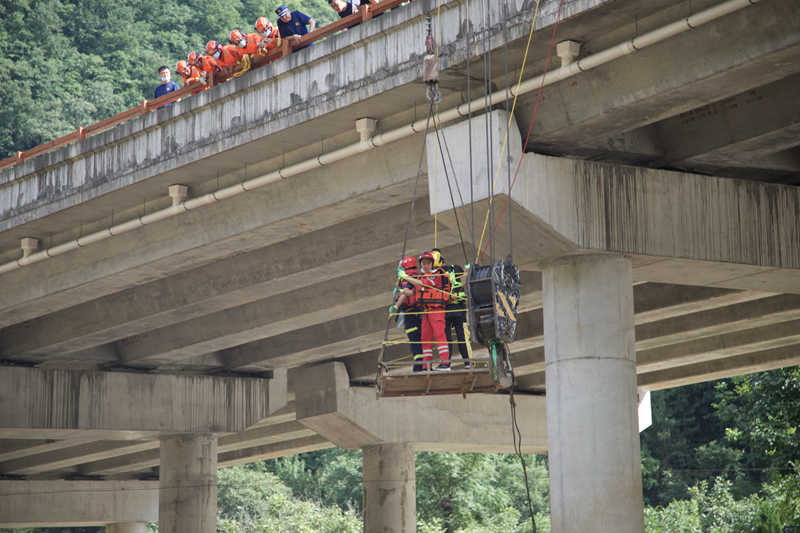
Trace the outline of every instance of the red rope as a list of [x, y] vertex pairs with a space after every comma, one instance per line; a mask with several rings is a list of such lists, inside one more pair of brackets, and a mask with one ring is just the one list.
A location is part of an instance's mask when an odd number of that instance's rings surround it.
[[[526, 151], [532, 129], [533, 124], [540, 100], [551, 56], [563, 0], [560, 0], [558, 8], [552, 36], [541, 84], [537, 96], [536, 102], [524, 145], [522, 151], [523, 156]], [[511, 192], [516, 181], [523, 158], [520, 156], [517, 168], [505, 201], [502, 207], [499, 215], [493, 227], [493, 234], [497, 227], [508, 202], [511, 196]], [[475, 264], [480, 264], [481, 259], [487, 250], [491, 239], [488, 239], [485, 247]]]

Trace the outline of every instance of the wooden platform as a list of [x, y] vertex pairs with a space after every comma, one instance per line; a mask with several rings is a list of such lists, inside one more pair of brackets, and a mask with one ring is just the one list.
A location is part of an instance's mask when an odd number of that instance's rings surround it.
[[467, 369], [462, 366], [455, 366], [449, 371], [434, 370], [418, 372], [413, 372], [411, 368], [407, 363], [399, 367], [392, 368], [388, 365], [382, 365], [381, 372], [378, 377], [379, 397], [402, 397], [453, 394], [460, 394], [496, 392], [499, 388], [497, 383], [493, 380], [491, 368], [485, 364]]

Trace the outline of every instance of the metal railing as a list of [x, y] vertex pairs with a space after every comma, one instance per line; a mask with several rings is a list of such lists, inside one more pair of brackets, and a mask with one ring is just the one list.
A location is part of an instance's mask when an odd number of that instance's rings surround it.
[[[75, 142], [83, 140], [89, 136], [114, 127], [136, 117], [141, 116], [161, 107], [197, 93], [207, 88], [231, 79], [243, 67], [238, 67], [228, 76], [221, 76], [210, 73], [207, 87], [196, 82], [152, 100], [142, 100], [139, 105], [90, 126], [80, 127], [74, 132], [25, 151], [17, 151], [15, 155], [0, 161], [0, 170], [7, 169], [33, 158]], [[380, 14], [396, 7], [409, 0], [383, 0], [377, 4], [359, 6], [359, 12], [340, 19], [303, 36], [296, 45], [290, 45], [287, 39], [282, 39], [281, 46], [269, 51], [262, 57], [251, 59], [251, 70], [291, 54], [294, 49], [298, 49], [329, 36], [337, 32], [365, 22]]]

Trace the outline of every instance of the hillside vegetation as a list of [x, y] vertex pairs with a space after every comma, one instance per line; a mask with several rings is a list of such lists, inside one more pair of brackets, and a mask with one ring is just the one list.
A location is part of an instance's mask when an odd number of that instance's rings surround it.
[[[172, 79], [181, 83], [174, 69], [178, 60], [185, 59], [190, 51], [203, 51], [209, 39], [227, 44], [230, 30], [237, 28], [250, 33], [258, 16], [266, 16], [275, 23], [275, 9], [283, 0], [14, 0], [0, 2], [0, 112], [0, 159], [31, 148], [75, 131], [77, 127], [93, 124], [139, 104], [142, 99], [152, 99], [155, 87], [160, 82], [157, 71], [159, 66], [167, 64], [173, 72]], [[285, 3], [292, 9], [300, 9], [322, 25], [339, 18], [324, 0], [289, 0]]]

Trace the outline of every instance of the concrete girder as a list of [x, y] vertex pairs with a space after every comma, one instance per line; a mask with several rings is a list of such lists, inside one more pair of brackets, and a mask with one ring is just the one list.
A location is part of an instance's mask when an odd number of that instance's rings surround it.
[[800, 318], [800, 296], [790, 295], [778, 295], [756, 301], [735, 304], [726, 307], [681, 315], [653, 323], [640, 325], [636, 327], [637, 351], [673, 345], [698, 339], [791, 321]]
[[650, 349], [637, 351], [637, 373], [644, 374], [664, 369], [717, 359], [728, 358], [746, 353], [763, 352], [785, 346], [793, 346], [800, 353], [800, 319], [757, 327], [748, 325], [722, 333], [693, 340]]
[[158, 520], [158, 506], [159, 490], [157, 481], [75, 481], [53, 480], [44, 481], [0, 480], [0, 527], [10, 528], [61, 526], [73, 527], [86, 526], [104, 526], [109, 523], [134, 522], [150, 522]]
[[780, 347], [696, 363], [639, 375], [637, 380], [639, 391], [658, 390], [731, 377], [781, 368], [800, 364], [800, 348], [796, 344]]
[[405, 204], [412, 193], [418, 166], [410, 162], [418, 156], [419, 142], [412, 138], [391, 144], [391, 150], [378, 149], [351, 158], [348, 162], [379, 170], [368, 180], [343, 168], [341, 163], [306, 173], [291, 180], [274, 183], [264, 191], [260, 189], [187, 212], [112, 238], [104, 246], [92, 245], [38, 263], [3, 274], [4, 294], [0, 309], [0, 326], [4, 327], [130, 288], [136, 285], [306, 234], [361, 216], [377, 213], [394, 206]]
[[[258, 298], [265, 298], [317, 283], [334, 279], [344, 272], [381, 265], [397, 259], [396, 244], [402, 241], [410, 207], [408, 203], [350, 220], [246, 253], [237, 255], [24, 322], [0, 330], [0, 355], [5, 358], [29, 352], [53, 356], [84, 349], [144, 333], [156, 327], [163, 328], [172, 324], [227, 309]], [[409, 236], [413, 244], [417, 238], [432, 240], [434, 225], [430, 216], [419, 208], [414, 215]]]
[[71, 447], [50, 452], [33, 455], [11, 461], [0, 463], [0, 474], [13, 475], [33, 475], [74, 466], [88, 461], [101, 460], [107, 457], [116, 455], [122, 451], [126, 453], [131, 453], [152, 447], [150, 442], [134, 442], [123, 440], [115, 441], [97, 441], [78, 444]]
[[[131, 339], [124, 339], [116, 344], [120, 362], [125, 366], [134, 362], [161, 367], [215, 351], [219, 351], [266, 338], [291, 333], [303, 328], [314, 328], [334, 317], [345, 317], [373, 310], [388, 308], [391, 303], [390, 287], [397, 271], [398, 243], [390, 263], [371, 266], [367, 269], [353, 268], [344, 271], [332, 270], [328, 275], [329, 279], [274, 296], [166, 327], [156, 329]], [[448, 232], [439, 232], [439, 242], [443, 245], [458, 242], [458, 238]], [[412, 244], [430, 243], [431, 237], [426, 235], [412, 242]]]
[[[629, 131], [732, 96], [797, 73], [799, 68], [800, 38], [796, 23], [800, 18], [800, 8], [791, 0], [777, 0], [749, 7], [744, 11], [727, 16], [582, 74], [566, 83], [558, 83], [545, 88], [536, 117], [529, 150], [568, 156], [585, 145], [594, 145], [621, 131]], [[518, 99], [516, 116], [520, 124], [530, 124], [536, 93], [530, 93]]]
[[652, 162], [650, 166], [659, 167], [668, 166], [714, 172], [720, 169], [739, 165], [746, 166], [754, 159], [797, 146], [800, 142], [800, 97], [796, 88], [800, 82], [800, 74], [795, 74], [782, 79], [688, 111], [661, 121], [657, 125], [665, 151], [665, 156]]
[[[634, 280], [800, 294], [800, 190], [796, 187], [748, 182], [665, 171], [634, 168], [525, 154], [525, 198], [522, 202], [530, 224], [549, 228], [571, 244], [574, 252], [582, 249], [586, 253], [605, 251], [629, 254], [634, 258]], [[543, 260], [547, 258], [534, 255], [527, 260]]]
[[[268, 368], [274, 366], [293, 366], [327, 360], [362, 351], [369, 346], [377, 346], [382, 342], [386, 326], [387, 315], [385, 310], [392, 303], [388, 292], [389, 280], [394, 278], [395, 270], [390, 275], [384, 276], [380, 282], [383, 288], [382, 305], [379, 309], [343, 316], [337, 312], [332, 314], [337, 317], [322, 323], [257, 341], [233, 347], [223, 352], [220, 357], [225, 363], [221, 370], [240, 370], [260, 368]], [[535, 272], [522, 272], [523, 309], [531, 304], [525, 299], [540, 300], [541, 278], [540, 274]], [[453, 257], [454, 247], [442, 249]]]
[[91, 435], [101, 439], [138, 439], [172, 433], [212, 432], [227, 433], [240, 431], [286, 405], [286, 369], [275, 369], [273, 379], [167, 375], [47, 370], [6, 366], [0, 373], [0, 402], [13, 407], [0, 411], [0, 437], [15, 438], [21, 434], [29, 438], [68, 438], [74, 434], [83, 437]]
[[241, 449], [225, 453], [219, 455], [219, 466], [233, 466], [263, 460], [330, 448], [336, 446], [321, 435], [313, 435], [291, 440], [249, 448]]
[[86, 442], [91, 442], [97, 439], [84, 437], [83, 439], [72, 438], [68, 440], [61, 440], [45, 439], [41, 440], [31, 439], [4, 439], [0, 440], [0, 461], [4, 462], [19, 458], [53, 451], [71, 447]]
[[[299, 421], [341, 448], [361, 448], [371, 445], [386, 443], [411, 442], [417, 451], [457, 451], [514, 453], [510, 438], [512, 431], [506, 396], [498, 395], [439, 396], [377, 399], [374, 388], [350, 387], [348, 374], [343, 363], [333, 362], [304, 369], [295, 383], [297, 415]], [[544, 397], [535, 396], [516, 396], [519, 418], [523, 453], [546, 453], [546, 418]], [[421, 419], [426, 419], [426, 424], [418, 424]]]
[[[298, 421], [291, 421], [248, 429], [241, 432], [219, 437], [217, 450], [220, 458], [225, 457], [229, 454], [239, 454], [244, 456], [248, 449], [274, 445], [278, 446], [283, 445], [288, 441], [294, 441], [315, 435]], [[159, 463], [159, 441], [150, 441], [148, 450], [140, 452], [128, 451], [124, 449], [119, 450], [119, 455], [115, 457], [96, 461], [82, 461], [76, 470], [83, 475], [95, 475], [108, 476], [145, 468], [157, 467]]]

